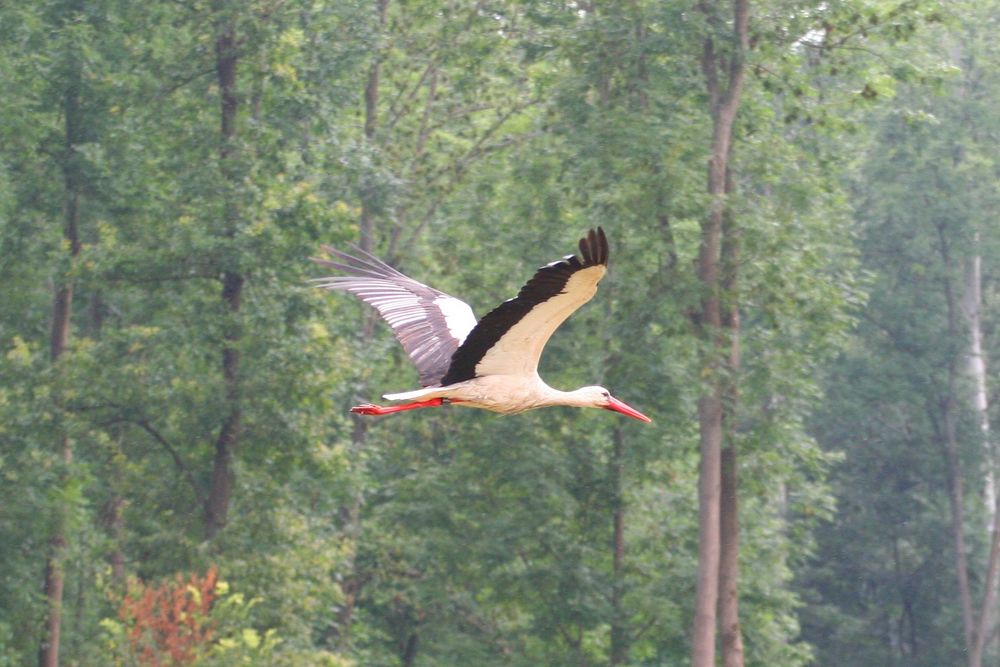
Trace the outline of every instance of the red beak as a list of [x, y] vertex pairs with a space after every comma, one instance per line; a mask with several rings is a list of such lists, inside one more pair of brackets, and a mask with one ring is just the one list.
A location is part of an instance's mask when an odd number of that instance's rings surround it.
[[609, 397], [607, 406], [605, 409], [618, 412], [635, 419], [648, 423], [652, 421], [652, 420], [637, 410], [636, 410], [625, 403], [613, 397]]

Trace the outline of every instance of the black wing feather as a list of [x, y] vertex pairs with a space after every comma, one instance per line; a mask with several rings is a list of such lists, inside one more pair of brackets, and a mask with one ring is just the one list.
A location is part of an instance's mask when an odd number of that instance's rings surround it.
[[476, 378], [476, 366], [501, 337], [538, 305], [562, 293], [568, 281], [577, 271], [597, 265], [607, 265], [609, 253], [607, 238], [602, 228], [592, 230], [579, 242], [580, 256], [571, 255], [540, 268], [535, 274], [521, 289], [515, 298], [505, 301], [481, 319], [452, 357], [449, 368], [440, 381], [443, 386]]

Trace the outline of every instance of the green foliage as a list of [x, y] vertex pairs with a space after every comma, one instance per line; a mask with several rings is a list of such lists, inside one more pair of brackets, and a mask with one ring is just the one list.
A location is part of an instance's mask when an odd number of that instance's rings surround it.
[[[871, 277], [871, 299], [853, 342], [829, 373], [826, 385], [827, 400], [811, 426], [826, 449], [844, 452], [845, 459], [831, 478], [838, 498], [838, 513], [819, 534], [819, 555], [801, 574], [807, 602], [803, 634], [817, 646], [821, 664], [956, 664], [966, 659], [955, 574], [944, 448], [943, 411], [949, 396], [956, 400], [961, 472], [965, 480], [968, 554], [975, 588], [985, 559], [987, 521], [980, 493], [987, 466], [965, 378], [955, 384], [948, 369], [960, 368], [968, 343], [966, 328], [949, 323], [949, 299], [960, 299], [972, 255], [982, 257], [987, 295], [991, 294], [996, 244], [991, 210], [995, 207], [996, 150], [980, 140], [995, 124], [996, 77], [991, 73], [997, 50], [989, 37], [995, 25], [995, 7], [951, 5], [949, 20], [898, 51], [897, 57], [922, 73], [902, 79], [893, 102], [873, 118], [873, 140], [865, 155], [855, 190], [861, 266]], [[993, 320], [992, 297], [986, 296], [983, 322]], [[994, 355], [995, 341], [987, 334], [988, 356]]]
[[[686, 660], [697, 552], [697, 402], [703, 341], [690, 317], [701, 296], [694, 270], [706, 208], [705, 162], [712, 131], [700, 62], [705, 34], [727, 35], [726, 13], [692, 12], [690, 3], [645, 1], [594, 7], [508, 0], [484, 6], [442, 0], [386, 3], [349, 1], [85, 3], [56, 0], [0, 10], [0, 441], [0, 665], [34, 662], [46, 608], [40, 582], [52, 535], [66, 536], [63, 657], [79, 665], [131, 664], [116, 607], [124, 574], [155, 582], [217, 564], [232, 589], [210, 612], [221, 631], [197, 665], [571, 665], [608, 663], [613, 628], [623, 629], [630, 665], [681, 664]], [[906, 252], [897, 285], [871, 278], [873, 311], [917, 340], [931, 374], [946, 353], [934, 345], [941, 331], [912, 311], [942, 306], [930, 291], [900, 289], [905, 280], [925, 287], [941, 276], [927, 265], [928, 236], [892, 245], [910, 221], [889, 216], [904, 203], [913, 217], [953, 211], [956, 245], [968, 218], [996, 203], [980, 172], [992, 172], [990, 96], [971, 93], [987, 121], [960, 142], [966, 158], [953, 170], [934, 172], [951, 146], [935, 134], [946, 117], [923, 98], [952, 84], [950, 70], [903, 40], [958, 25], [931, 2], [754, 2], [750, 77], [736, 128], [731, 209], [743, 243], [738, 284], [743, 354], [732, 431], [741, 454], [742, 612], [748, 664], [793, 666], [829, 656], [831, 618], [857, 646], [847, 593], [830, 583], [852, 567], [813, 561], [816, 522], [868, 510], [842, 500], [837, 515], [825, 475], [846, 451], [832, 491], [840, 496], [876, 467], [850, 444], [890, 378], [900, 395], [913, 391], [921, 370], [891, 355], [863, 316], [865, 274], [879, 270], [877, 248]], [[359, 304], [309, 288], [319, 243], [354, 243], [369, 224], [376, 252], [416, 277], [468, 300], [479, 314], [515, 292], [537, 264], [565, 254], [585, 229], [602, 224], [612, 238], [612, 266], [597, 298], [568, 321], [548, 346], [541, 373], [558, 388], [600, 382], [656, 419], [650, 427], [582, 411], [552, 410], [505, 419], [456, 407], [371, 422], [364, 431], [345, 411], [353, 402], [412, 385], [416, 376], [384, 326], [366, 338]], [[225, 528], [205, 538], [220, 432], [235, 407], [241, 424], [227, 472], [232, 482]], [[932, 460], [928, 453], [899, 474], [907, 501], [940, 523]], [[47, 358], [53, 287], [74, 284], [71, 345], [55, 365]], [[235, 112], [224, 143], [217, 44], [228, 28], [236, 35]], [[70, 173], [78, 185], [82, 251], [71, 261], [61, 229]], [[870, 116], [906, 144], [861, 161]], [[909, 195], [937, 180], [973, 196], [923, 204]], [[239, 307], [222, 298], [226, 275], [242, 277]], [[910, 163], [928, 165], [908, 184], [888, 177]], [[614, 516], [624, 522], [624, 556], [614, 559]], [[835, 405], [814, 415], [826, 376]], [[913, 536], [909, 558], [941, 545]], [[862, 161], [867, 205], [853, 206]], [[224, 355], [240, 355], [235, 381], [223, 371]], [[944, 584], [935, 578], [933, 603], [943, 608]], [[67, 104], [74, 104], [79, 127], [66, 128]], [[900, 456], [913, 441], [880, 443]], [[72, 444], [72, 462], [60, 457], [64, 434]]]

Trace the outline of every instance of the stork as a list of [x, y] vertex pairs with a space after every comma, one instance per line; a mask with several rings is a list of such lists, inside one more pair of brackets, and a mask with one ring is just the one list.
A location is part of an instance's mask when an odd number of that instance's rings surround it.
[[323, 249], [334, 259], [311, 259], [342, 274], [313, 280], [321, 288], [350, 292], [375, 308], [390, 327], [417, 369], [422, 389], [384, 395], [385, 400], [406, 402], [388, 406], [364, 404], [351, 408], [351, 412], [362, 415], [384, 415], [408, 410], [454, 404], [510, 414], [547, 406], [593, 407], [614, 411], [644, 422], [652, 420], [614, 396], [602, 386], [588, 386], [568, 392], [551, 388], [538, 376], [537, 367], [545, 344], [560, 324], [593, 296], [607, 269], [609, 250], [605, 233], [600, 227], [579, 241], [579, 252], [541, 267], [514, 298], [505, 301], [478, 321], [467, 303], [410, 278], [356, 246], [351, 254], [323, 245]]

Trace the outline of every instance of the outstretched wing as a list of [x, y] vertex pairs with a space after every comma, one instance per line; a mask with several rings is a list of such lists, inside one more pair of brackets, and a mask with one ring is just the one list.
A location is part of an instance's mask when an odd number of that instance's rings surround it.
[[375, 308], [392, 329], [396, 337], [417, 368], [421, 386], [438, 385], [448, 369], [453, 355], [476, 325], [476, 319], [471, 309], [465, 302], [411, 279], [360, 248], [352, 247], [352, 255], [324, 245], [323, 249], [337, 261], [312, 258], [316, 262], [347, 275], [325, 277], [313, 280], [319, 287], [350, 292]]
[[579, 241], [580, 256], [571, 255], [540, 268], [514, 298], [506, 301], [481, 319], [457, 350], [441, 383], [447, 385], [485, 375], [531, 375], [536, 373], [542, 350], [553, 332], [577, 309], [592, 298], [607, 269], [609, 250], [606, 234], [599, 228]]

